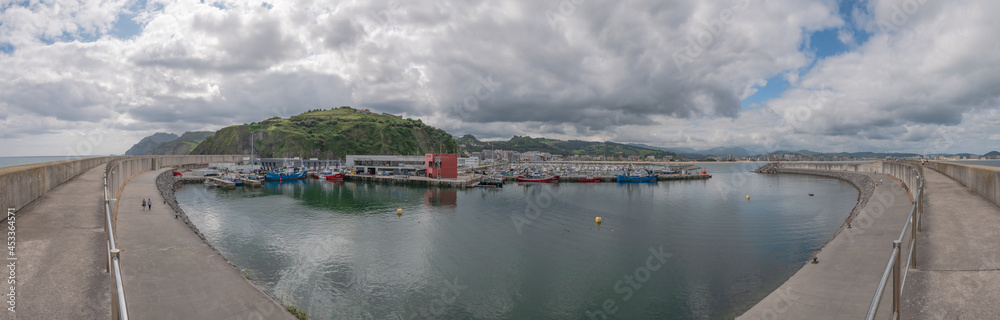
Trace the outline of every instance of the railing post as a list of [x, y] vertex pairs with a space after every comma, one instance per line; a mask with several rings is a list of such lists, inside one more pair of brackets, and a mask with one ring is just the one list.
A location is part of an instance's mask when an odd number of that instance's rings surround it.
[[893, 269], [893, 318], [898, 319], [900, 308], [901, 286], [901, 254], [902, 256], [901, 247], [901, 243], [898, 239], [893, 241], [893, 249], [898, 252], [895, 258]]
[[924, 190], [923, 185], [924, 187], [924, 180], [925, 179], [921, 178], [920, 185], [920, 201], [918, 201], [918, 216], [917, 223], [918, 227], [918, 232], [922, 232], [922, 224], [923, 206], [923, 202], [922, 200], [923, 196], [922, 191]]
[[[913, 208], [913, 215], [911, 223], [911, 243], [913, 248], [909, 258], [909, 263], [910, 269], [916, 269], [917, 239], [917, 222], [919, 214], [918, 209], [919, 205], [915, 204]], [[919, 202], [920, 193], [918, 190], [917, 195], [917, 201]]]

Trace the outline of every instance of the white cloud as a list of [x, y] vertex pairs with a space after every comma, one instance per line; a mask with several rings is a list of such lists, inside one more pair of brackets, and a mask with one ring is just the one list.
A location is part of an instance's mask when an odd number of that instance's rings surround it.
[[[810, 32], [838, 27], [840, 40], [848, 45], [858, 40], [830, 1], [777, 1], [743, 0], [716, 2], [686, 1], [582, 2], [560, 12], [559, 3], [520, 1], [463, 3], [374, 1], [349, 3], [279, 2], [267, 7], [258, 2], [226, 1], [223, 9], [194, 1], [162, 1], [131, 9], [127, 1], [80, 2], [32, 2], [27, 8], [8, 3], [0, 16], [0, 42], [13, 45], [14, 53], [0, 56], [0, 136], [33, 139], [58, 151], [59, 139], [40, 138], [106, 126], [111, 135], [137, 138], [156, 131], [204, 130], [276, 116], [287, 116], [318, 107], [362, 106], [419, 118], [456, 134], [472, 133], [485, 138], [525, 135], [644, 143], [667, 146], [759, 145], [849, 151], [860, 149], [915, 150], [945, 128], [958, 125], [990, 129], [982, 116], [996, 110], [1000, 55], [990, 48], [998, 23], [988, 15], [1000, 6], [988, 1], [928, 2], [915, 10], [895, 10], [893, 1], [870, 1], [868, 10], [848, 13], [873, 36], [847, 53], [816, 62], [800, 50]], [[777, 74], [788, 80], [789, 89], [780, 97], [742, 111], [739, 104]], [[122, 12], [140, 22], [143, 32], [130, 40], [115, 39], [107, 34]], [[484, 78], [500, 83], [495, 92], [475, 98]], [[100, 153], [120, 153], [129, 147], [108, 143]], [[456, 104], [474, 103], [474, 112], [456, 112]], [[954, 142], [949, 148], [983, 148]], [[821, 92], [826, 101], [814, 103]]]

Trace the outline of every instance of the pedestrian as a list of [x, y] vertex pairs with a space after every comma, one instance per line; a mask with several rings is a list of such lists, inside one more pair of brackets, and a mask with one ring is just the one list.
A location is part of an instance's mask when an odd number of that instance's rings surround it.
[[146, 210], [147, 203], [145, 198], [144, 200], [143, 198], [142, 203], [143, 210]]
[[151, 199], [148, 199], [147, 202], [149, 209], [150, 211], [151, 209], [152, 203]]

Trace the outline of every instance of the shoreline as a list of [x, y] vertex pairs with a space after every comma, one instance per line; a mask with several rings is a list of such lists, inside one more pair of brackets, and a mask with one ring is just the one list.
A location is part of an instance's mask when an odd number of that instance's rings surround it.
[[196, 182], [176, 179], [173, 175], [173, 170], [167, 170], [158, 175], [155, 181], [156, 187], [165, 202], [195, 235], [214, 252], [219, 256], [229, 265], [242, 275], [244, 279], [259, 291], [263, 293], [274, 302], [284, 308], [291, 306], [286, 305], [279, 299], [270, 292], [261, 287], [248, 277], [240, 267], [236, 265], [231, 261], [209, 242], [207, 240], [202, 232], [197, 228], [177, 202], [175, 194], [176, 186], [183, 184], [192, 184]]
[[865, 207], [873, 195], [876, 185], [875, 178], [868, 173], [844, 171], [832, 171], [808, 169], [800, 169], [776, 168], [769, 164], [752, 171], [755, 173], [766, 174], [798, 174], [819, 176], [837, 179], [849, 183], [859, 192], [857, 202], [841, 227], [824, 245], [823, 248], [845, 228]]
[[[850, 183], [859, 190], [859, 200], [849, 217], [814, 255], [818, 262], [805, 261], [794, 274], [766, 296], [740, 315], [736, 319], [762, 319], [795, 318], [835, 319], [853, 317], [864, 317], [871, 302], [871, 288], [879, 279], [884, 268], [885, 247], [898, 233], [898, 221], [905, 219], [911, 203], [906, 189], [900, 181], [884, 173], [834, 170], [777, 168], [773, 165], [766, 165], [753, 172], [769, 174], [806, 174], [834, 178]], [[859, 224], [853, 228], [846, 228], [853, 219]], [[882, 184], [875, 186], [875, 179], [884, 179]], [[879, 200], [871, 203], [872, 197]]]

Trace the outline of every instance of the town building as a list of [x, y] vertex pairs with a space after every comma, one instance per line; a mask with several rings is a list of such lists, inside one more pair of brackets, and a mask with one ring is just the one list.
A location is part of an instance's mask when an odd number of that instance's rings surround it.
[[426, 175], [428, 178], [449, 179], [453, 179], [457, 178], [458, 156], [457, 154], [426, 154], [424, 158], [424, 162], [426, 170]]
[[377, 155], [348, 155], [346, 158], [346, 167], [354, 170], [359, 174], [370, 174], [374, 175], [381, 174], [406, 175], [423, 175], [426, 171], [425, 160], [424, 156]]

